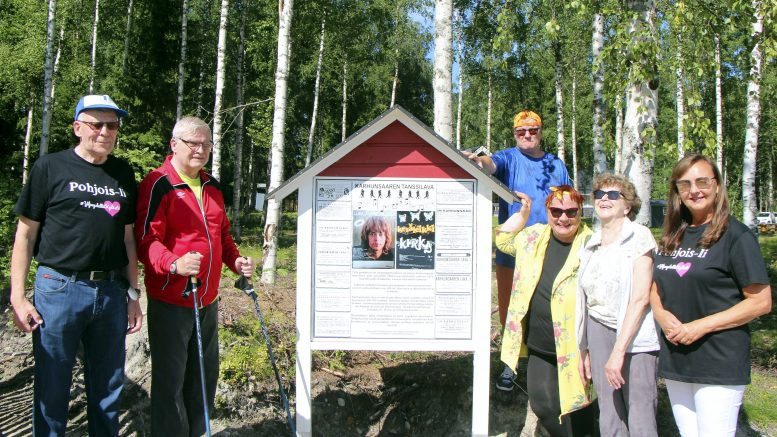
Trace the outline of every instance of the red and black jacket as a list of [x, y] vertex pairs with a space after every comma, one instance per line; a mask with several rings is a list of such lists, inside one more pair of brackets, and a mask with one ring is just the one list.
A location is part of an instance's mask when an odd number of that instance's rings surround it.
[[139, 186], [135, 231], [138, 248], [138, 258], [145, 266], [145, 286], [150, 298], [184, 307], [193, 307], [193, 298], [183, 299], [182, 294], [187, 284], [188, 277], [170, 273], [171, 263], [192, 250], [203, 255], [199, 277], [201, 283], [198, 292], [200, 307], [208, 305], [217, 298], [222, 262], [235, 273], [235, 262], [240, 254], [229, 232], [230, 225], [224, 206], [224, 199], [217, 180], [202, 170], [200, 174], [202, 186], [202, 209], [191, 189], [180, 177], [171, 163], [172, 156], [168, 156], [163, 165], [147, 175]]

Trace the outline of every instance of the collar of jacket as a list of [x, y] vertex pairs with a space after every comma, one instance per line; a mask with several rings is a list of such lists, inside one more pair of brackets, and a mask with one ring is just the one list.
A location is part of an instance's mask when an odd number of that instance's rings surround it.
[[[633, 222], [627, 217], [625, 217], [621, 228], [619, 238], [618, 240], [619, 244], [623, 244], [625, 242], [633, 236], [635, 232], [635, 227]], [[594, 250], [596, 246], [600, 246], [602, 237], [602, 231], [600, 227], [599, 229], [595, 230], [593, 234], [589, 240], [585, 244], [585, 249], [590, 250]]]
[[[163, 167], [168, 178], [173, 186], [184, 184], [186, 183], [182, 180], [177, 171], [171, 162], [173, 155], [171, 154], [166, 157]], [[199, 173], [200, 179], [203, 185], [212, 178], [208, 173], [201, 169], [200, 168]]]

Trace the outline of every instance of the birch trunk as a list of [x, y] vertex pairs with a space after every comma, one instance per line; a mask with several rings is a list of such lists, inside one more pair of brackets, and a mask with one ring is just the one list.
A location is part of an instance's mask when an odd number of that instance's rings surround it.
[[774, 171], [773, 166], [774, 152], [769, 153], [769, 162], [768, 185], [767, 208], [770, 211], [774, 211]]
[[563, 162], [565, 162], [565, 144], [564, 125], [563, 106], [562, 57], [560, 42], [556, 41], [554, 44], [555, 68], [555, 89], [557, 136], [557, 156]]
[[757, 209], [755, 185], [756, 165], [761, 110], [760, 105], [760, 93], [762, 56], [761, 47], [763, 35], [763, 14], [761, 10], [761, 0], [752, 0], [752, 5], [755, 15], [751, 30], [751, 39], [754, 43], [750, 56], [750, 69], [747, 90], [747, 114], [743, 163], [742, 199], [743, 203], [743, 223], [754, 230], [758, 228], [755, 220]]
[[[200, 117], [203, 107], [204, 85], [206, 78], [204, 70], [204, 56], [199, 56], [198, 60], [199, 68], [199, 73], [197, 97], [196, 117]], [[204, 25], [203, 34], [203, 40], [207, 41], [209, 40], [208, 36], [210, 31], [211, 23], [211, 0], [204, 0], [202, 4], [203, 6]]]
[[27, 123], [24, 142], [23, 155], [23, 175], [22, 182], [24, 186], [27, 183], [29, 164], [30, 147], [32, 130], [33, 106], [31, 103], [28, 108]]
[[99, 21], [99, 8], [100, 0], [95, 0], [94, 19], [93, 21], [92, 34], [91, 61], [90, 70], [89, 95], [94, 93], [95, 72], [96, 64], [97, 42], [97, 36]]
[[[643, 80], [638, 83], [633, 70], [638, 67], [632, 66], [627, 94], [627, 106], [624, 121], [624, 130], [623, 145], [625, 166], [624, 173], [634, 183], [637, 193], [646, 207], [641, 209], [636, 218], [636, 222], [648, 226], [650, 225], [650, 203], [652, 186], [653, 156], [654, 152], [655, 132], [657, 125], [657, 113], [658, 95], [656, 90], [651, 88], [650, 83]], [[631, 1], [632, 10], [638, 14], [632, 22], [630, 32], [636, 38], [643, 40], [642, 43], [656, 43], [653, 36], [654, 29], [655, 5], [654, 0]], [[655, 60], [649, 60], [643, 65], [649, 73]], [[652, 129], [652, 133], [648, 134], [645, 129]]]
[[181, 20], [181, 35], [180, 56], [178, 68], [177, 98], [176, 109], [176, 120], [180, 120], [182, 116], [183, 106], [183, 101], [185, 77], [185, 68], [187, 45], [187, 29], [189, 6], [189, 0], [183, 0]]
[[52, 102], [52, 106], [54, 101], [57, 82], [56, 79], [61, 56], [62, 41], [64, 40], [64, 27], [60, 27], [60, 34], [57, 46], [57, 51], [54, 59], [53, 72], [50, 94]]
[[457, 29], [457, 47], [459, 63], [458, 88], [458, 96], [456, 128], [456, 145], [457, 149], [461, 149], [461, 125], [462, 113], [463, 91], [463, 71], [462, 67], [463, 53], [463, 42], [461, 19], [461, 13], [456, 14], [458, 24]]
[[255, 167], [254, 145], [253, 140], [249, 137], [248, 141], [249, 145], [249, 150], [247, 167], [248, 177], [248, 190], [245, 190], [247, 199], [248, 210], [251, 211], [255, 209], [256, 201]]
[[[324, 50], [325, 30], [325, 24], [326, 20], [322, 18], [321, 26], [320, 41], [316, 72], [316, 76], [314, 88], [314, 99], [311, 120], [311, 124], [308, 137], [307, 148], [307, 152], [305, 164], [306, 168], [312, 161], [314, 137], [317, 119], [319, 99], [321, 74]], [[393, 105], [394, 95], [392, 91], [392, 107]]]
[[683, 158], [685, 149], [684, 144], [685, 138], [684, 115], [684, 86], [683, 82], [684, 78], [683, 63], [684, 61], [682, 52], [683, 44], [682, 35], [678, 29], [677, 40], [678, 44], [676, 58], [677, 65], [675, 70], [676, 78], [676, 101], [677, 123], [677, 144], [678, 160]]
[[[284, 0], [279, 22], [279, 30], [277, 51], [278, 57], [275, 78], [275, 91], [272, 144], [271, 149], [271, 160], [270, 183], [267, 191], [271, 192], [279, 186], [283, 180], [284, 140], [288, 75], [290, 50], [289, 51], [293, 0]], [[275, 281], [278, 232], [280, 222], [281, 204], [280, 199], [272, 198], [267, 203], [266, 221], [264, 229], [264, 238], [263, 251], [264, 255], [261, 282], [272, 285]]]
[[212, 174], [216, 179], [220, 179], [221, 156], [222, 124], [223, 115], [222, 111], [223, 91], [225, 71], [225, 60], [227, 28], [227, 21], [229, 10], [229, 0], [221, 0], [221, 6], [217, 53], [215, 96], [213, 126], [213, 133]]
[[54, 61], [52, 52], [55, 27], [56, 7], [57, 3], [56, 0], [49, 0], [48, 5], [47, 31], [46, 40], [44, 68], [44, 87], [41, 134], [41, 142], [39, 152], [39, 156], [44, 156], [47, 152], [53, 104], [52, 84], [53, 74], [53, 65]]
[[573, 180], [574, 188], [579, 191], [578, 172], [578, 163], [576, 139], [576, 76], [574, 73], [572, 76], [571, 113], [571, 142], [572, 160]]
[[716, 121], [716, 160], [718, 168], [723, 172], [723, 123], [722, 90], [722, 77], [720, 53], [720, 36], [717, 32], [714, 36], [715, 48], [715, 91]]
[[342, 108], [341, 131], [341, 142], [345, 142], [347, 131], [346, 123], [347, 125], [347, 106], [348, 102], [347, 95], [347, 84], [348, 64], [347, 59], [343, 65], [342, 93], [342, 99], [341, 104]]
[[491, 149], [491, 139], [492, 117], [492, 76], [490, 72], [488, 75], [488, 91], [487, 95], [486, 132], [486, 138], [485, 145], [487, 150], [490, 151]]
[[392, 82], [392, 86], [391, 99], [389, 107], [393, 107], [395, 105], [396, 97], [396, 92], [398, 84], [399, 64], [399, 51], [395, 49], [395, 54], [396, 58], [394, 61], [394, 73]]
[[434, 131], [447, 141], [452, 141], [452, 17], [453, 9], [451, 0], [435, 0], [435, 37], [433, 86], [434, 92]]
[[124, 51], [122, 61], [122, 74], [125, 75], [127, 74], [127, 65], [128, 61], [131, 30], [133, 8], [134, 0], [129, 0], [128, 4], [127, 13], [127, 22], [125, 34]]
[[605, 172], [607, 168], [606, 156], [604, 150], [604, 137], [603, 133], [604, 113], [604, 73], [601, 64], [602, 60], [601, 57], [604, 41], [604, 19], [602, 13], [598, 11], [593, 16], [592, 47], [593, 69], [593, 139], [594, 175]]
[[236, 105], [238, 112], [236, 120], [235, 145], [235, 150], [234, 155], [235, 163], [233, 181], [233, 203], [232, 207], [233, 213], [232, 223], [232, 228], [236, 236], [239, 238], [241, 233], [240, 220], [242, 210], [241, 206], [241, 202], [243, 155], [242, 151], [243, 147], [244, 121], [244, 79], [243, 68], [245, 52], [245, 39], [246, 7], [241, 0], [237, 0], [236, 4], [240, 17], [239, 34], [236, 69]]
[[623, 172], [623, 121], [624, 115], [622, 107], [618, 105], [615, 116], [615, 140], [616, 146], [614, 164], [614, 171], [619, 174]]

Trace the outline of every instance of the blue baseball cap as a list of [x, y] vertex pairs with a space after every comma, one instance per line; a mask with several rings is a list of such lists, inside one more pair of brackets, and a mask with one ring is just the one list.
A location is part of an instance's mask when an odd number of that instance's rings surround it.
[[80, 113], [86, 110], [103, 109], [113, 110], [120, 117], [128, 117], [128, 112], [119, 108], [113, 100], [107, 95], [86, 95], [80, 99], [75, 109], [74, 120], [77, 120]]

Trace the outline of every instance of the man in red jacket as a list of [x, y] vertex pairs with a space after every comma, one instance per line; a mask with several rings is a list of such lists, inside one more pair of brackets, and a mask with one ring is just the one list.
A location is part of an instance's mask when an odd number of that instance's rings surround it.
[[167, 157], [163, 165], [147, 175], [140, 184], [135, 229], [138, 245], [138, 257], [145, 266], [145, 284], [149, 299], [147, 313], [152, 366], [151, 411], [151, 435], [156, 436], [199, 436], [205, 432], [192, 296], [184, 297], [184, 292], [190, 280], [199, 279], [198, 304], [200, 319], [208, 408], [213, 408], [219, 370], [217, 325], [218, 321], [218, 290], [222, 262], [236, 273], [250, 277], [254, 269], [253, 260], [241, 256], [229, 232], [230, 226], [224, 207], [224, 199], [217, 180], [203, 170], [213, 146], [210, 128], [203, 120], [193, 117], [184, 117], [176, 123], [170, 143], [172, 154]]

